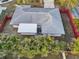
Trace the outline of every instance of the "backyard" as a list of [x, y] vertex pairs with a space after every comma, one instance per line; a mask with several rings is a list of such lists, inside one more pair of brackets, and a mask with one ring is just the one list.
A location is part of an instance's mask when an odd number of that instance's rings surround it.
[[[21, 5], [30, 4], [30, 2], [27, 2], [27, 3], [23, 1], [18, 2], [18, 0], [17, 1], [17, 3], [15, 2], [16, 0], [12, 0], [14, 1], [10, 2], [0, 5], [3, 7], [7, 7], [6, 11], [4, 10], [2, 11], [4, 11], [0, 16], [0, 22], [1, 24], [4, 23], [2, 30], [0, 33], [0, 59], [79, 59], [79, 33], [78, 35], [79, 31], [79, 19], [75, 18], [74, 20], [69, 12], [71, 9], [68, 7], [71, 5], [66, 6], [68, 5], [65, 5], [65, 2], [63, 5], [63, 1], [58, 0], [60, 1], [59, 2], [56, 0], [55, 3], [58, 3], [54, 5], [56, 6], [54, 7], [59, 8], [60, 14], [62, 21], [65, 32], [65, 35], [58, 36], [44, 35], [29, 35], [31, 36], [27, 35], [22, 35], [18, 33], [17, 32], [18, 29], [17, 28], [13, 28], [10, 24], [11, 21], [13, 17], [11, 16], [13, 16], [17, 6], [21, 7], [23, 7], [18, 5]], [[33, 1], [31, 3], [32, 6], [33, 4], [32, 8], [36, 7], [34, 8], [42, 7], [43, 9], [43, 5], [45, 5], [41, 3], [41, 6], [40, 7], [38, 3], [36, 4], [34, 4], [32, 3]], [[72, 9], [74, 7], [72, 6], [76, 6], [74, 5], [78, 3], [75, 0], [74, 2], [71, 6]], [[4, 22], [3, 22], [1, 23], [1, 21], [3, 21], [3, 20], [8, 20], [7, 21], [5, 21], [5, 25]], [[65, 8], [61, 8], [64, 6]], [[64, 9], [67, 8], [69, 10]], [[60, 4], [60, 8], [59, 6]], [[1, 30], [1, 26], [0, 28]], [[51, 27], [50, 29], [52, 29]], [[75, 28], [77, 29], [74, 29]]]

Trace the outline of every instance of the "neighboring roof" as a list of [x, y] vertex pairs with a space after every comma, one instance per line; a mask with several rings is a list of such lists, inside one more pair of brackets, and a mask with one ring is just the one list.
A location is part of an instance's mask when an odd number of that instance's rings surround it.
[[55, 8], [54, 0], [44, 0], [44, 8]]
[[2, 12], [2, 10], [6, 10], [6, 7], [1, 7], [0, 5], [0, 15]]
[[26, 8], [20, 7], [22, 8], [18, 7], [20, 8], [17, 7], [15, 11], [10, 24], [12, 25], [16, 25], [22, 23], [35, 23], [39, 25], [41, 25], [43, 35], [44, 34], [48, 34], [53, 36], [53, 35], [57, 36], [55, 35], [60, 36], [62, 36], [60, 35], [65, 34], [64, 29], [62, 22], [60, 13], [58, 8], [53, 8], [55, 9], [51, 8]]

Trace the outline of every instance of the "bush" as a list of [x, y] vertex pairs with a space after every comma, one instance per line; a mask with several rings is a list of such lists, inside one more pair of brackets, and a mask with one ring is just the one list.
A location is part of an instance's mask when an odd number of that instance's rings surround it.
[[78, 0], [56, 0], [56, 3], [61, 7], [72, 8], [76, 6], [78, 6]]
[[50, 54], [59, 54], [62, 50], [63, 52], [66, 45], [66, 42], [62, 41], [57, 41], [59, 40], [55, 41], [53, 37], [52, 39], [50, 36], [36, 36], [26, 37], [28, 36], [24, 37], [21, 37], [17, 35], [8, 35], [10, 36], [6, 35], [1, 35], [0, 38], [0, 56], [5, 56], [9, 54], [18, 55], [16, 56], [24, 57], [33, 58], [34, 56], [41, 55], [43, 57], [49, 56], [47, 55]]
[[79, 55], [79, 38], [75, 39], [74, 40], [70, 46], [71, 47], [71, 51], [74, 53], [78, 53]]

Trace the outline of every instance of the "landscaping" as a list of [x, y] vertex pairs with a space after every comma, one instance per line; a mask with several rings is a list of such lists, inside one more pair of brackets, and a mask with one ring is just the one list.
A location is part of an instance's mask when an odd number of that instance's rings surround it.
[[64, 41], [60, 40], [55, 40], [55, 38], [54, 37], [46, 36], [38, 36], [40, 35], [36, 36], [21, 36], [13, 34], [9, 35], [4, 34], [0, 34], [0, 57], [3, 57], [9, 55], [9, 54], [16, 57], [16, 56], [19, 57], [33, 58], [39, 55], [41, 57], [47, 57], [49, 54], [54, 55], [59, 55], [60, 53], [67, 52], [64, 54], [78, 55], [79, 55], [79, 47], [78, 49], [79, 45], [79, 38], [75, 39], [73, 39], [73, 40], [70, 44], [66, 42], [63, 40]]
[[17, 35], [12, 34], [14, 35], [8, 35], [10, 36], [3, 34], [1, 34], [0, 37], [0, 57], [1, 57], [5, 56], [9, 54], [16, 55], [21, 57], [25, 57], [32, 58], [38, 55], [40, 55], [42, 57], [47, 57], [49, 53], [50, 54], [56, 54], [57, 55], [63, 51], [64, 51], [64, 50], [66, 46], [66, 42], [64, 41], [60, 41], [56, 40], [55, 42], [54, 38], [53, 38], [49, 36], [35, 36], [27, 37], [29, 36], [22, 37], [21, 35], [21, 37]]
[[[12, 0], [15, 1], [11, 4], [10, 2], [5, 3], [5, 4], [3, 3], [0, 8], [7, 6], [7, 8], [6, 10], [2, 10], [0, 16], [0, 58], [3, 59], [53, 59], [51, 58], [56, 59], [73, 59], [72, 57], [68, 57], [73, 55], [74, 59], [78, 59], [79, 57], [79, 13], [78, 0], [54, 0], [54, 2], [50, 3], [50, 1], [40, 0], [41, 1], [33, 0], [35, 1], [29, 0], [15, 0], [17, 1]], [[35, 27], [34, 27], [30, 25], [34, 25], [35, 23]], [[20, 34], [19, 30], [22, 31]], [[74, 57], [77, 56], [78, 58]], [[51, 56], [50, 58], [48, 57]], [[57, 58], [52, 58], [55, 57]], [[34, 28], [34, 32], [33, 30]], [[56, 4], [53, 4], [54, 3]], [[48, 4], [50, 5], [47, 5]], [[31, 26], [28, 26], [29, 25]]]

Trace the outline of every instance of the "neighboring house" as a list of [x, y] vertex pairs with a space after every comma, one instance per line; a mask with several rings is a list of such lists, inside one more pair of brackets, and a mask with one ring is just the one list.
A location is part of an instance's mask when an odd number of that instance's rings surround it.
[[[31, 8], [21, 7], [17, 7], [15, 11], [11, 20], [10, 25], [12, 25], [14, 28], [16, 26], [18, 29], [19, 24], [23, 23], [27, 23], [26, 24], [28, 23], [31, 24], [29, 23], [34, 24], [40, 25], [41, 29], [41, 33], [45, 35], [57, 36], [61, 36], [61, 35], [65, 34], [64, 29], [62, 22], [61, 16], [58, 8]], [[27, 26], [27, 28], [28, 28], [28, 27]]]

